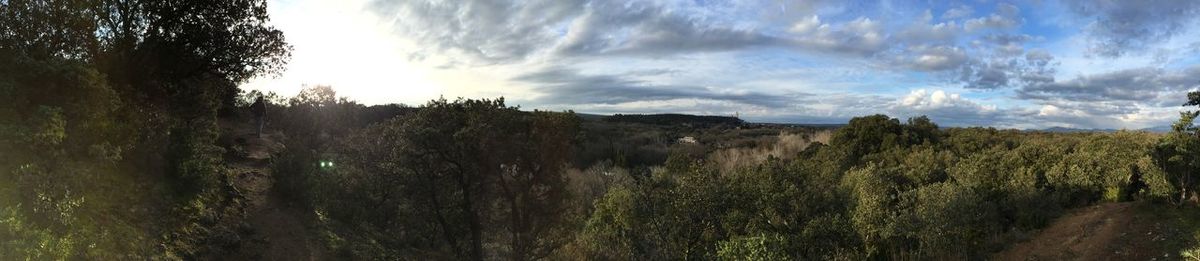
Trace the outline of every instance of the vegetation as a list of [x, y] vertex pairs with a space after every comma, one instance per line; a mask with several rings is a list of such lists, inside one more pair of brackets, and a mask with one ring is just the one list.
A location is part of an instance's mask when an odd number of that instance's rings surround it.
[[233, 216], [221, 155], [221, 148], [216, 145], [218, 112], [232, 108], [239, 84], [254, 76], [277, 71], [288, 56], [289, 48], [283, 41], [282, 33], [267, 25], [265, 1], [189, 1], [89, 0], [74, 1], [0, 0], [0, 95], [6, 99], [0, 106], [0, 181], [0, 256], [39, 259], [145, 259], [151, 257], [197, 257], [209, 255], [234, 242], [219, 221]]
[[[756, 129], [745, 126], [679, 127], [675, 124], [615, 123], [604, 118], [584, 120], [567, 113], [522, 112], [497, 100], [438, 100], [417, 108], [396, 110], [399, 116], [353, 129], [317, 152], [339, 164], [325, 169], [304, 161], [283, 161], [276, 165], [285, 170], [290, 162], [307, 164], [311, 174], [288, 176], [308, 185], [298, 189], [312, 206], [329, 245], [344, 257], [369, 258], [534, 259], [539, 257], [621, 259], [981, 259], [1043, 227], [1067, 209], [1099, 203], [1136, 200], [1180, 204], [1180, 196], [1188, 185], [1178, 176], [1191, 170], [1173, 165], [1189, 158], [1186, 151], [1166, 149], [1196, 137], [1185, 128], [1167, 135], [1143, 132], [1087, 133], [1027, 132], [986, 128], [941, 128], [923, 116], [903, 122], [883, 115], [860, 117], [833, 132], [805, 128]], [[614, 146], [616, 139], [664, 154], [664, 160], [629, 157], [640, 148]]]
[[[1179, 226], [1194, 229], [1200, 165], [1200, 131], [1194, 123], [1200, 111], [1184, 111], [1172, 132], [1054, 133], [978, 128], [941, 128], [925, 116], [900, 120], [884, 115], [858, 117], [836, 130], [774, 125], [749, 125], [734, 117], [670, 115], [618, 115], [585, 120], [571, 112], [523, 111], [502, 100], [440, 99], [415, 108], [401, 105], [366, 106], [337, 97], [330, 86], [313, 86], [288, 99], [268, 93], [270, 129], [281, 134], [284, 149], [270, 158], [275, 190], [305, 210], [300, 217], [337, 259], [617, 259], [853, 260], [872, 259], [982, 259], [1046, 225], [1066, 210], [1104, 202], [1144, 201]], [[220, 259], [244, 243], [245, 195], [236, 189], [230, 169], [230, 133], [219, 128], [223, 121], [239, 121], [247, 101], [261, 93], [241, 93], [238, 83], [279, 70], [290, 52], [280, 32], [267, 25], [265, 1], [0, 0], [0, 98], [0, 190], [0, 257], [19, 259]], [[1195, 235], [1175, 241], [1190, 256], [1200, 254]], [[1192, 92], [1185, 106], [1200, 106], [1200, 92]]]

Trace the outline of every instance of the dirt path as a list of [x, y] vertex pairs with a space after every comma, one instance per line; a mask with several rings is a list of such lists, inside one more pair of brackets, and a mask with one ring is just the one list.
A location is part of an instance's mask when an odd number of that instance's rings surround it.
[[1172, 231], [1160, 221], [1138, 213], [1138, 204], [1130, 202], [1122, 203], [1107, 203], [1076, 210], [1060, 218], [1027, 241], [1019, 243], [992, 257], [997, 260], [1175, 260], [1179, 258], [1176, 253], [1164, 252], [1162, 246], [1165, 240], [1177, 238], [1179, 231]]
[[322, 255], [320, 244], [315, 238], [311, 238], [304, 223], [302, 211], [286, 203], [279, 194], [273, 190], [275, 182], [270, 169], [270, 160], [272, 156], [282, 150], [282, 145], [276, 141], [281, 138], [280, 134], [264, 134], [261, 138], [256, 136], [247, 124], [235, 124], [242, 126], [226, 127], [233, 124], [223, 126], [224, 133], [234, 134], [232, 141], [235, 155], [229, 161], [235, 187], [246, 199], [246, 219], [242, 225], [246, 233], [240, 247], [226, 260], [319, 260]]

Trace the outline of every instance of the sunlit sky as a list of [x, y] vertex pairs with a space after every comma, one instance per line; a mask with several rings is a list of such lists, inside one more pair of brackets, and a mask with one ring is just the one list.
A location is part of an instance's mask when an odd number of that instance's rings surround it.
[[261, 77], [241, 86], [293, 96], [305, 85], [331, 85], [341, 95], [366, 104], [404, 103], [415, 106], [439, 97], [493, 98], [503, 96], [509, 104], [527, 109], [572, 110], [589, 113], [677, 113], [733, 115], [755, 122], [840, 123], [857, 116], [881, 113], [903, 118], [926, 114], [941, 125], [1025, 128], [1065, 127], [1086, 128], [1141, 128], [1167, 125], [1177, 117], [1188, 91], [1200, 89], [1200, 1], [1184, 0], [1146, 1], [1041, 0], [1029, 1], [727, 1], [451, 0], [278, 0], [268, 5], [273, 24], [284, 32], [294, 51], [286, 72], [274, 77]]

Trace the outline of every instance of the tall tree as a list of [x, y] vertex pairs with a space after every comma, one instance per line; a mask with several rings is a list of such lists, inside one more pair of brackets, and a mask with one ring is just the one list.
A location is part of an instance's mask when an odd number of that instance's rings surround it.
[[[56, 195], [87, 190], [96, 181], [83, 174], [121, 167], [124, 177], [156, 177], [165, 172], [179, 184], [173, 192], [181, 202], [195, 201], [202, 207], [169, 209], [190, 209], [168, 219], [182, 223], [162, 225], [186, 227], [198, 221], [198, 215], [216, 206], [220, 188], [216, 183], [224, 170], [216, 143], [216, 111], [231, 105], [239, 90], [236, 86], [255, 76], [276, 72], [282, 68], [290, 50], [281, 32], [269, 25], [265, 0], [0, 0], [0, 95], [8, 100], [0, 106], [0, 143], [15, 141], [22, 144], [2, 144], [5, 155], [21, 154], [33, 157], [5, 157], [0, 160], [0, 172], [7, 174], [16, 166], [39, 173], [31, 176], [39, 182], [63, 187], [19, 186], [17, 190], [30, 195]], [[169, 236], [191, 243], [145, 243], [166, 246], [170, 255], [195, 256], [199, 250], [191, 245], [204, 243], [208, 235]], [[82, 259], [145, 259], [81, 255]], [[87, 202], [101, 202], [93, 194]], [[119, 216], [137, 216], [126, 212]], [[92, 242], [76, 242], [84, 246]]]
[[406, 239], [383, 235], [379, 239], [398, 251], [395, 256], [380, 258], [421, 257], [440, 259], [450, 258], [476, 260], [504, 257], [515, 260], [525, 260], [545, 257], [569, 240], [567, 195], [565, 171], [579, 126], [578, 118], [571, 113], [523, 112], [514, 107], [505, 106], [503, 100], [460, 100], [451, 102], [443, 99], [433, 101], [409, 115], [370, 127], [352, 136], [341, 148], [346, 164], [335, 174], [344, 180], [335, 183], [351, 198], [365, 200], [330, 206], [348, 221], [359, 216], [381, 231], [405, 231], [414, 235]]
[[[1180, 119], [1174, 123], [1172, 131], [1162, 139], [1156, 147], [1154, 152], [1156, 160], [1171, 180], [1173, 180], [1179, 191], [1179, 203], [1181, 204], [1196, 193], [1195, 183], [1200, 167], [1200, 127], [1195, 126], [1194, 121], [1200, 115], [1200, 111], [1182, 111], [1180, 115]], [[1189, 100], [1182, 106], [1200, 106], [1200, 92], [1192, 92], [1188, 94]]]

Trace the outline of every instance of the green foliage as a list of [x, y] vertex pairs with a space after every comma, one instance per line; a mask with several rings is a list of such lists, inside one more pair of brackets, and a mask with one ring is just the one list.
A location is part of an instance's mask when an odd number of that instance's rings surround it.
[[1200, 111], [1181, 112], [1180, 118], [1173, 126], [1173, 130], [1160, 140], [1154, 148], [1154, 155], [1157, 165], [1164, 170], [1165, 178], [1173, 183], [1179, 195], [1175, 202], [1180, 203], [1195, 195], [1197, 175], [1200, 175], [1197, 170], [1200, 169], [1200, 127], [1195, 126], [1193, 122], [1200, 113]]
[[230, 104], [238, 92], [236, 85], [254, 76], [277, 70], [287, 58], [288, 48], [279, 31], [267, 25], [266, 1], [143, 1], [139, 0], [65, 1], [15, 0], [0, 2], [0, 64], [0, 125], [0, 202], [4, 232], [0, 255], [12, 259], [74, 259], [131, 260], [159, 258], [201, 258], [219, 250], [213, 234], [222, 229], [214, 222], [233, 206], [223, 186], [224, 168], [217, 140], [216, 110]]
[[1040, 228], [1068, 208], [1105, 200], [1115, 201], [1159, 197], [1174, 190], [1148, 153], [1159, 136], [1142, 132], [1054, 134], [975, 128], [942, 130], [924, 118], [912, 118], [905, 125], [884, 115], [852, 119], [851, 124], [835, 132], [829, 145], [812, 145], [791, 160], [772, 159], [753, 168], [723, 169], [684, 154], [674, 154], [649, 178], [610, 190], [600, 201], [574, 244], [584, 250], [576, 255], [614, 259], [982, 259], [1003, 247], [1009, 238]]
[[721, 242], [718, 252], [718, 259], [725, 260], [790, 260], [790, 258], [784, 251], [786, 244], [786, 238], [776, 235], [760, 235], [762, 236], [742, 237]]
[[[312, 152], [294, 151], [275, 164], [276, 171], [289, 172], [282, 181], [303, 191], [313, 208], [322, 215], [337, 251], [348, 257], [375, 259], [394, 259], [407, 257], [477, 259], [494, 256], [522, 259], [545, 258], [570, 239], [573, 218], [565, 175], [579, 123], [573, 113], [525, 112], [505, 106], [502, 100], [436, 100], [405, 115], [359, 129], [334, 126], [354, 126], [354, 117], [343, 118], [328, 125], [290, 130], [295, 133], [309, 132], [320, 138], [335, 132], [347, 133], [346, 138], [302, 143], [299, 147]], [[317, 90], [292, 101], [285, 112], [299, 115], [362, 114], [365, 110], [330, 99]], [[315, 168], [316, 161], [337, 161], [337, 168]]]
[[26, 223], [27, 218], [21, 215], [19, 208], [10, 206], [0, 209], [0, 256], [13, 257], [24, 257], [37, 260], [62, 260], [73, 256], [75, 244], [70, 236], [65, 237], [59, 236], [47, 229], [39, 229], [36, 225]]

